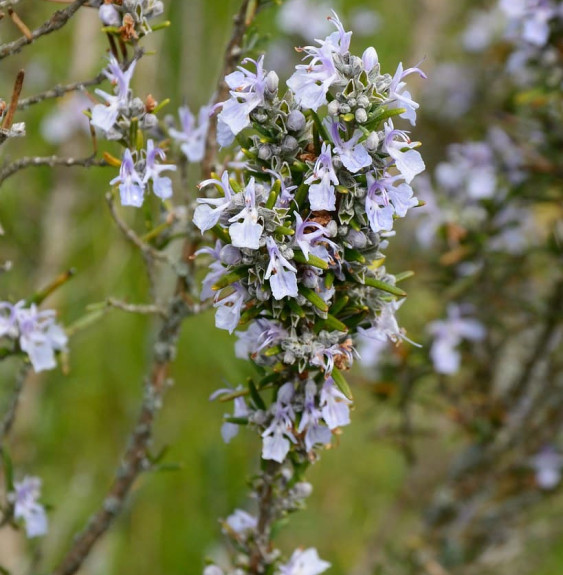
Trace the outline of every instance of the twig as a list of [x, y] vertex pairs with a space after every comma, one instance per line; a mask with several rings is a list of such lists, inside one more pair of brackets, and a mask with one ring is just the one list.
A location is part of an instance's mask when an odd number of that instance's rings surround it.
[[57, 85], [52, 88], [34, 96], [20, 100], [18, 105], [18, 109], [25, 109], [32, 105], [36, 104], [48, 99], [60, 98], [67, 93], [75, 91], [82, 91], [87, 87], [98, 85], [104, 81], [106, 77], [102, 72], [95, 77], [89, 80], [62, 85], [62, 84]]
[[25, 74], [23, 70], [20, 70], [17, 75], [13, 90], [12, 96], [8, 110], [5, 115], [1, 126], [3, 130], [9, 130], [13, 124], [13, 120], [17, 107], [20, 95], [23, 87], [23, 83]]
[[32, 34], [28, 27], [25, 24], [17, 14], [12, 8], [8, 8], [8, 13], [10, 17], [14, 23], [24, 35], [27, 38], [31, 40]]
[[55, 31], [63, 27], [79, 8], [88, 2], [88, 0], [75, 0], [71, 5], [64, 9], [56, 11], [50, 18], [38, 28], [31, 33], [31, 37], [24, 36], [12, 42], [4, 44], [0, 46], [0, 60], [6, 57], [19, 52], [25, 46], [32, 43], [39, 38]]
[[169, 365], [174, 357], [178, 336], [182, 322], [191, 312], [182, 298], [174, 297], [171, 302], [167, 311], [168, 317], [163, 324], [153, 348], [153, 368], [145, 384], [145, 394], [137, 421], [120, 464], [115, 473], [113, 483], [100, 509], [91, 517], [83, 531], [76, 536], [70, 550], [52, 575], [73, 575], [80, 567], [97, 541], [108, 529], [124, 505], [127, 496], [136, 478], [149, 467], [147, 458], [155, 417], [161, 406], [164, 394], [169, 385], [168, 372]]
[[0, 427], [0, 451], [5, 440], [9, 434], [15, 420], [16, 413], [24, 383], [30, 368], [29, 365], [25, 364], [20, 369], [16, 377], [15, 385], [13, 390], [11, 400], [8, 409], [4, 415]]
[[[225, 77], [235, 70], [240, 58], [242, 41], [251, 21], [247, 19], [247, 11], [250, 0], [243, 0], [243, 1], [238, 13], [234, 19], [234, 26], [232, 34], [224, 54], [223, 65], [216, 88], [215, 94], [212, 100], [212, 105], [227, 99], [229, 92], [229, 87], [225, 81]], [[205, 152], [202, 164], [202, 172], [204, 177], [208, 177], [213, 170], [218, 148], [217, 141], [217, 120], [215, 114], [210, 120], [205, 145]]]
[[161, 306], [155, 305], [130, 304], [113, 298], [108, 298], [105, 303], [109, 307], [115, 308], [126, 312], [138, 314], [149, 315], [156, 314], [166, 318], [167, 310]]
[[39, 167], [46, 166], [53, 167], [57, 166], [72, 167], [104, 167], [110, 165], [103, 159], [97, 159], [94, 155], [84, 158], [66, 158], [53, 155], [45, 157], [24, 157], [6, 165], [0, 170], [0, 187], [4, 181], [16, 173], [24, 169], [31, 167]]

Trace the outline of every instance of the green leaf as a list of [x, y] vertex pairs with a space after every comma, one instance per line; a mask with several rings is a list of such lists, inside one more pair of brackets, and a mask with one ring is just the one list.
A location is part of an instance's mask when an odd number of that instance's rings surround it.
[[364, 264], [366, 261], [365, 257], [361, 254], [358, 250], [350, 248], [345, 248], [344, 252], [346, 261], [352, 261]]
[[248, 266], [240, 266], [231, 272], [227, 274], [221, 278], [212, 286], [212, 290], [217, 291], [222, 289], [248, 276]]
[[310, 265], [310, 266], [325, 270], [329, 267], [327, 262], [316, 256], [310, 253], [307, 260], [304, 255], [300, 250], [295, 250], [293, 259], [298, 263]]
[[7, 492], [14, 492], [13, 469], [13, 465], [12, 460], [5, 446], [0, 452], [2, 460], [4, 470], [4, 474]]
[[339, 369], [334, 367], [331, 375], [333, 379], [335, 384], [338, 388], [349, 400], [353, 400], [353, 396], [351, 391], [349, 385]]
[[257, 408], [266, 411], [267, 409], [265, 403], [259, 393], [252, 379], [248, 379], [248, 386], [250, 395], [254, 403]]
[[364, 283], [368, 286], [378, 289], [399, 297], [406, 297], [407, 293], [395, 286], [374, 278], [370, 277], [366, 277]]
[[281, 182], [278, 178], [272, 186], [271, 190], [266, 203], [265, 208], [272, 209], [275, 205], [277, 199], [281, 189]]
[[396, 284], [412, 277], [416, 274], [415, 273], [414, 271], [409, 270], [398, 274], [395, 277]]
[[326, 302], [313, 290], [304, 286], [300, 286], [299, 291], [308, 301], [321, 311], [328, 312], [328, 306]]

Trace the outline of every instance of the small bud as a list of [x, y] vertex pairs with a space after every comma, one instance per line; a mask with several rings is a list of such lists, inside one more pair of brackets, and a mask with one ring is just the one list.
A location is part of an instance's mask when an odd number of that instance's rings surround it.
[[328, 114], [332, 116], [337, 116], [340, 112], [340, 103], [336, 100], [334, 100], [329, 103], [327, 107], [328, 111]]
[[105, 26], [109, 26], [120, 27], [122, 22], [121, 21], [121, 17], [117, 9], [111, 4], [102, 4], [99, 9], [98, 15], [100, 19]]
[[271, 147], [267, 144], [263, 144], [259, 146], [258, 151], [258, 155], [259, 159], [266, 161], [270, 159], [272, 156], [272, 151]]
[[279, 82], [279, 78], [275, 71], [270, 71], [265, 78], [265, 82], [266, 90], [269, 94], [273, 96], [277, 93]]
[[158, 119], [155, 115], [151, 114], [145, 114], [141, 123], [143, 129], [148, 130], [155, 129], [158, 125]]
[[366, 122], [368, 118], [366, 110], [363, 108], [357, 108], [355, 112], [355, 117], [356, 121], [360, 124], [362, 124]]
[[303, 113], [299, 110], [294, 110], [288, 115], [287, 122], [287, 126], [288, 130], [295, 132], [301, 132], [305, 127], [306, 123], [306, 119]]
[[368, 47], [364, 52], [362, 56], [362, 60], [364, 68], [368, 73], [374, 69], [378, 64], [378, 56], [376, 50], [372, 47]]
[[293, 489], [295, 496], [300, 499], [304, 499], [310, 496], [313, 491], [313, 487], [311, 483], [305, 482], [299, 482], [294, 485]]
[[366, 146], [369, 151], [373, 151], [377, 150], [378, 146], [379, 146], [380, 140], [378, 133], [374, 131], [370, 134], [366, 140]]
[[288, 135], [284, 137], [282, 142], [281, 149], [282, 153], [286, 154], [290, 154], [296, 151], [298, 147], [298, 141], [292, 135]]
[[369, 98], [365, 95], [360, 95], [357, 100], [357, 103], [358, 107], [364, 108], [368, 108], [370, 104], [370, 102]]
[[136, 97], [131, 101], [129, 108], [132, 117], [133, 116], [139, 116], [145, 112], [145, 104], [140, 98]]
[[345, 114], [350, 113], [351, 109], [349, 105], [347, 104], [342, 104], [340, 107], [340, 114]]

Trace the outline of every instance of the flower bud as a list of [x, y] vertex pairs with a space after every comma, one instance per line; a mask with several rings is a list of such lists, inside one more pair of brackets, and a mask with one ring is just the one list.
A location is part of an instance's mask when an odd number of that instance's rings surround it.
[[282, 153], [286, 154], [290, 154], [296, 150], [299, 145], [297, 139], [290, 135], [284, 137], [282, 142], [281, 149]]
[[113, 4], [102, 4], [99, 9], [98, 14], [100, 19], [105, 26], [112, 26], [117, 27], [121, 26], [122, 21], [120, 14]]
[[362, 124], [366, 122], [368, 118], [366, 110], [363, 108], [357, 108], [355, 112], [355, 117], [356, 121], [360, 124]]
[[337, 116], [340, 112], [340, 103], [336, 100], [334, 100], [329, 103], [327, 107], [328, 111], [328, 114], [332, 116]]
[[279, 78], [275, 71], [270, 71], [266, 76], [265, 81], [265, 85], [267, 94], [273, 97], [277, 93], [279, 82]]
[[263, 144], [259, 146], [258, 151], [258, 155], [259, 159], [266, 161], [270, 159], [272, 156], [272, 152], [271, 147], [267, 144]]
[[369, 151], [373, 151], [377, 150], [378, 146], [379, 146], [380, 140], [378, 133], [374, 131], [368, 137], [365, 142], [366, 146]]
[[364, 68], [368, 73], [374, 69], [378, 64], [378, 56], [376, 50], [372, 47], [368, 47], [364, 52], [362, 56], [362, 60]]
[[305, 482], [299, 482], [294, 485], [293, 490], [296, 497], [300, 499], [304, 499], [310, 496], [313, 491], [313, 487], [311, 483]]
[[287, 126], [288, 130], [295, 132], [301, 132], [305, 127], [306, 123], [306, 119], [303, 113], [299, 110], [294, 110], [288, 115], [287, 122]]

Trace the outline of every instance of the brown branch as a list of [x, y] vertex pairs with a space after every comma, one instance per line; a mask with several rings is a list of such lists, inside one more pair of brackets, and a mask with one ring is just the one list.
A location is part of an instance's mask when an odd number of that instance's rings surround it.
[[24, 70], [20, 70], [17, 75], [13, 90], [12, 96], [8, 110], [5, 115], [1, 126], [3, 130], [9, 130], [12, 126], [19, 99], [23, 86], [24, 77], [25, 75]]
[[[224, 78], [229, 74], [234, 71], [240, 59], [242, 50], [241, 45], [245, 34], [257, 10], [248, 17], [247, 13], [250, 0], [243, 0], [243, 1], [238, 13], [234, 19], [234, 26], [232, 34], [224, 54], [223, 65], [214, 96], [211, 103], [213, 105], [219, 102], [226, 100], [229, 94], [229, 88]], [[217, 119], [215, 114], [210, 120], [205, 145], [205, 152], [202, 164], [202, 173], [204, 178], [209, 176], [213, 170], [218, 148], [217, 141]], [[261, 3], [257, 1], [257, 6]]]
[[43, 36], [51, 33], [63, 27], [70, 19], [80, 7], [88, 2], [88, 0], [75, 0], [71, 5], [64, 9], [56, 11], [49, 19], [31, 33], [31, 37], [23, 36], [17, 40], [0, 46], [0, 60], [19, 52], [25, 46], [32, 43], [39, 38]]
[[52, 575], [73, 575], [80, 567], [99, 538], [105, 533], [121, 510], [128, 494], [137, 477], [150, 466], [147, 459], [155, 417], [161, 406], [163, 397], [169, 385], [168, 370], [175, 353], [177, 340], [182, 322], [191, 313], [182, 298], [174, 297], [171, 302], [167, 311], [168, 316], [161, 328], [153, 348], [153, 365], [152, 370], [145, 384], [145, 393], [140, 412], [121, 462], [116, 471], [112, 485], [100, 509], [91, 517], [83, 531], [76, 536], [71, 548]]
[[29, 364], [25, 364], [20, 369], [16, 376], [16, 380], [8, 408], [2, 419], [0, 426], [0, 452], [4, 442], [8, 436], [14, 423], [17, 409], [24, 384], [26, 378], [30, 368]]
[[60, 98], [67, 93], [75, 91], [81, 91], [87, 87], [98, 85], [104, 81], [106, 77], [103, 72], [89, 80], [62, 85], [60, 84], [46, 91], [31, 97], [20, 100], [18, 105], [18, 109], [25, 109], [32, 105], [36, 104], [48, 99]]
[[105, 160], [95, 158], [95, 156], [90, 156], [86, 158], [69, 158], [54, 156], [41, 157], [24, 157], [6, 165], [0, 170], [0, 187], [4, 181], [16, 173], [24, 169], [31, 167], [39, 167], [46, 166], [53, 167], [57, 166], [72, 167], [94, 167], [92, 166], [104, 167], [109, 165]]

